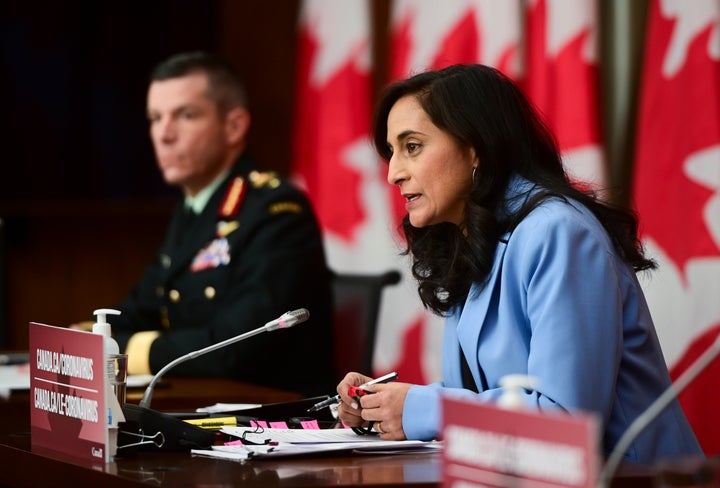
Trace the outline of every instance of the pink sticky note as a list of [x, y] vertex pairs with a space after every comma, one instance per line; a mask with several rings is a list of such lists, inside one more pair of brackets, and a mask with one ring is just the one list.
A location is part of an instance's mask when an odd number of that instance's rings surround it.
[[229, 441], [224, 443], [224, 445], [229, 446], [240, 445], [244, 444], [242, 440], [236, 440], [234, 441]]
[[305, 429], [318, 430], [321, 428], [320, 427], [317, 420], [313, 419], [314, 420], [302, 421], [301, 422], [301, 426]]
[[287, 422], [270, 422], [269, 424], [271, 428], [278, 428], [287, 429], [288, 427], [286, 423]]
[[266, 421], [258, 420], [257, 423], [260, 427], [264, 428], [268, 428], [268, 425]]

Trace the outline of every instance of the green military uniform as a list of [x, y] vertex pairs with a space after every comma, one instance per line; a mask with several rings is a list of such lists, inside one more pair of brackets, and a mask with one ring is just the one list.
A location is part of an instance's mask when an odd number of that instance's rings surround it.
[[147, 267], [141, 280], [119, 308], [123, 314], [113, 318], [113, 329], [123, 349], [133, 332], [160, 329], [164, 332], [151, 344], [150, 367], [154, 373], [177, 357], [257, 328], [291, 310], [307, 308], [311, 319], [290, 329], [263, 333], [181, 364], [171, 371], [170, 375], [230, 377], [249, 382], [312, 394], [333, 392], [336, 381], [332, 361], [332, 305], [330, 284], [319, 227], [310, 205], [304, 194], [274, 173], [257, 171], [252, 160], [245, 154], [237, 162], [227, 179], [212, 196], [202, 213], [189, 224], [184, 223], [185, 208], [180, 203], [173, 215], [166, 237], [156, 260]]

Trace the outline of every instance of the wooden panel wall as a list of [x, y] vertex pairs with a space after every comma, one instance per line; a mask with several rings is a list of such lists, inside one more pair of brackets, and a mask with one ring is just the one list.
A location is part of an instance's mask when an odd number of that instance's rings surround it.
[[139, 277], [143, 267], [152, 259], [161, 241], [172, 203], [167, 200], [139, 200], [131, 202], [115, 203], [99, 201], [86, 203], [48, 202], [5, 211], [12, 216], [5, 219], [5, 303], [4, 318], [7, 331], [4, 347], [12, 349], [26, 349], [28, 345], [27, 324], [32, 321], [55, 325], [66, 325], [79, 320], [90, 320], [94, 309], [112, 306], [122, 299]]

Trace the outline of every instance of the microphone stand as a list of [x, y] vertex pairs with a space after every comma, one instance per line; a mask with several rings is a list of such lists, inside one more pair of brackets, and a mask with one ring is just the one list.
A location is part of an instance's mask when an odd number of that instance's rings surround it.
[[683, 373], [676, 382], [672, 384], [639, 416], [634, 420], [619, 440], [612, 452], [601, 472], [599, 486], [603, 488], [608, 487], [623, 456], [626, 451], [638, 435], [654, 420], [687, 385], [694, 380], [697, 375], [709, 365], [720, 351], [720, 334], [709, 348], [689, 367]]
[[149, 408], [156, 384], [161, 377], [165, 373], [176, 365], [234, 343], [264, 332], [268, 332], [280, 328], [286, 328], [308, 319], [310, 313], [305, 309], [299, 309], [294, 311], [285, 313], [279, 318], [268, 323], [263, 326], [204, 348], [179, 357], [169, 363], [156, 373], [148, 385], [143, 396], [138, 405], [144, 408]]
[[207, 448], [212, 445], [215, 433], [183, 421], [172, 416], [149, 408], [155, 385], [165, 372], [180, 363], [253, 336], [263, 332], [271, 331], [281, 328], [288, 328], [309, 318], [309, 313], [307, 309], [298, 309], [287, 313], [261, 327], [199, 350], [191, 352], [172, 361], [165, 366], [153, 377], [145, 391], [141, 400], [138, 405], [126, 403], [122, 407], [126, 420], [126, 426], [119, 432], [127, 442], [122, 444], [118, 442], [118, 450], [123, 449], [123, 453], [128, 453], [142, 446], [153, 446], [159, 450], [170, 451], [181, 451], [193, 448]]

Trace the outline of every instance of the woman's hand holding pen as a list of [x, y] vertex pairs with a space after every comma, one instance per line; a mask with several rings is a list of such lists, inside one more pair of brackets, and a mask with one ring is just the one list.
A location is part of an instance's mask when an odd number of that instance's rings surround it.
[[360, 427], [366, 424], [361, 415], [360, 406], [356, 400], [348, 395], [349, 388], [352, 386], [359, 386], [373, 379], [359, 373], [351, 372], [346, 374], [337, 387], [337, 392], [341, 398], [341, 402], [338, 406], [338, 415], [344, 424], [350, 427]]
[[372, 394], [362, 396], [359, 402], [348, 395], [348, 391], [351, 386], [358, 386], [368, 382], [372, 378], [356, 373], [348, 373], [339, 384], [337, 390], [341, 397], [342, 401], [338, 408], [339, 417], [345, 424], [352, 427], [367, 426], [370, 421], [374, 422], [374, 430], [380, 433], [381, 438], [385, 440], [402, 440], [406, 439], [402, 424], [402, 415], [405, 398], [411, 385], [397, 382], [371, 385], [363, 388]]

